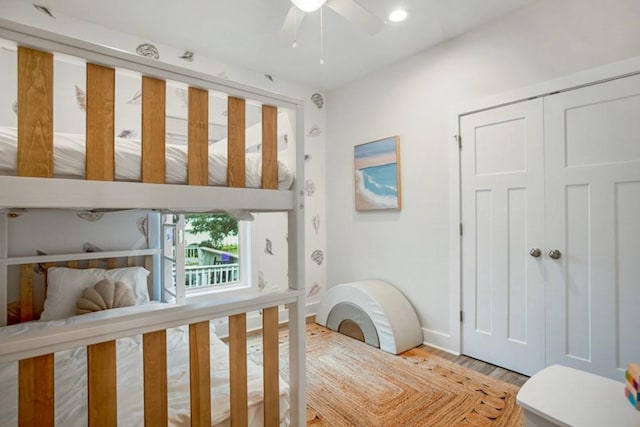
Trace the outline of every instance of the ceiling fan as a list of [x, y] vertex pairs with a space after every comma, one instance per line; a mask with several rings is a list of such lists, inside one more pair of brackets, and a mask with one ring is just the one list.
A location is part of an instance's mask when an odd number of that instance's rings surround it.
[[384, 25], [384, 21], [379, 18], [372, 13], [361, 6], [353, 0], [291, 0], [291, 4], [281, 29], [280, 34], [280, 38], [283, 45], [295, 45], [296, 35], [303, 21], [304, 17], [307, 12], [313, 12], [326, 6], [346, 19], [367, 33], [373, 35], [380, 31]]

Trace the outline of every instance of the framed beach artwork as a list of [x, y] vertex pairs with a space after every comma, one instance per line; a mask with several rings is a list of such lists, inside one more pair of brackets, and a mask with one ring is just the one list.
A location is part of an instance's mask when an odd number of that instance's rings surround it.
[[400, 157], [399, 136], [392, 137], [354, 146], [355, 195], [355, 205], [357, 211], [362, 211], [392, 209], [401, 209]]

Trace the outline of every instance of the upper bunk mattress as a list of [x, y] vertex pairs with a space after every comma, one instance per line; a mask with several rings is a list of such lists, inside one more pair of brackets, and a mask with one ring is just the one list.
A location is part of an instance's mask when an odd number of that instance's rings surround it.
[[[54, 133], [54, 177], [84, 179], [85, 175], [85, 136], [77, 134]], [[115, 181], [141, 182], [141, 140], [115, 137]], [[167, 143], [165, 147], [166, 171], [166, 184], [187, 184], [187, 148], [183, 145], [176, 145]], [[10, 127], [0, 127], [0, 175], [16, 175], [17, 167], [17, 129]], [[227, 186], [227, 157], [210, 149], [209, 153], [208, 184], [215, 186]], [[246, 188], [261, 188], [262, 163], [260, 154], [247, 152], [245, 165], [246, 175]], [[282, 162], [278, 160], [278, 188], [285, 191], [291, 187], [294, 177], [293, 172]]]

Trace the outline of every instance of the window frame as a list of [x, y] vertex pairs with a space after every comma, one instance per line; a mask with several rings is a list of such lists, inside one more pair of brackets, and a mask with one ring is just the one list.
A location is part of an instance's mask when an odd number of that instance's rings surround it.
[[[238, 247], [239, 279], [238, 281], [226, 284], [196, 289], [187, 290], [183, 280], [182, 286], [186, 288], [184, 292], [186, 302], [196, 302], [209, 299], [223, 294], [226, 296], [238, 296], [254, 292], [257, 285], [252, 276], [251, 225], [251, 221], [238, 221]], [[181, 253], [184, 258], [184, 250]]]

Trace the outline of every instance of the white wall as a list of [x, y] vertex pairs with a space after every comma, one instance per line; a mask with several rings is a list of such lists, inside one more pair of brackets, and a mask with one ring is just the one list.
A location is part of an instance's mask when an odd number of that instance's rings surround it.
[[[458, 302], [450, 300], [451, 289], [460, 285], [449, 280], [451, 228], [459, 225], [450, 223], [448, 184], [450, 144], [454, 144], [449, 121], [451, 107], [467, 101], [549, 80], [582, 70], [640, 55], [640, 2], [636, 0], [541, 0], [532, 6], [343, 87], [328, 94], [327, 176], [328, 248], [328, 285], [373, 277], [383, 279], [397, 286], [411, 301], [419, 315], [426, 342], [455, 351], [459, 351], [459, 325], [456, 313], [450, 308]], [[400, 135], [401, 151], [403, 207], [399, 212], [356, 213], [354, 208], [353, 146], [392, 135]]]
[[[305, 101], [304, 135], [311, 134], [305, 140], [305, 152], [308, 156], [305, 166], [305, 178], [309, 188], [315, 187], [315, 191], [306, 193], [306, 207], [305, 224], [307, 232], [307, 239], [305, 251], [306, 267], [306, 276], [304, 280], [309, 297], [307, 302], [312, 312], [326, 286], [326, 263], [318, 264], [310, 258], [315, 251], [326, 252], [325, 202], [324, 179], [325, 169], [325, 107], [319, 108], [311, 100], [311, 96], [317, 92], [314, 88], [304, 87], [283, 81], [276, 76], [269, 79], [261, 72], [254, 70], [248, 70], [219, 62], [213, 58], [207, 58], [196, 52], [194, 62], [189, 62], [179, 58], [185, 49], [163, 45], [133, 34], [126, 34], [73, 18], [57, 12], [54, 4], [50, 5], [57, 19], [52, 19], [36, 10], [30, 2], [11, 0], [0, 0], [0, 7], [2, 18], [87, 41], [109, 46], [135, 54], [137, 46], [143, 43], [153, 43], [159, 51], [162, 62], [187, 68], [301, 99]], [[15, 99], [15, 89], [10, 85], [0, 84], [0, 125], [8, 124], [15, 126], [11, 106]], [[262, 226], [260, 232], [267, 236], [272, 236], [273, 242], [286, 243], [286, 227], [282, 226], [283, 220], [276, 220]], [[286, 286], [286, 268], [280, 268], [273, 278], [265, 277], [269, 285]], [[262, 269], [260, 263], [272, 263], [271, 255], [264, 255], [255, 267], [263, 272], [268, 277], [272, 267]], [[59, 112], [65, 110], [55, 110], [56, 129], [63, 129], [67, 122], [58, 118]], [[65, 90], [65, 98], [72, 99], [69, 108], [75, 111], [73, 92]], [[321, 228], [316, 233], [312, 221], [314, 217], [319, 217], [321, 221]], [[279, 247], [276, 255], [286, 264], [286, 251]], [[284, 150], [284, 161], [294, 164]], [[0, 70], [16, 68], [10, 65], [0, 66]], [[278, 224], [279, 230], [271, 230], [270, 226]], [[7, 51], [1, 51], [2, 56], [8, 56]], [[257, 243], [264, 249], [264, 241]], [[59, 96], [54, 94], [57, 103]], [[310, 132], [314, 128], [320, 131]], [[295, 130], [295, 122], [291, 124]], [[70, 85], [67, 89], [73, 89]], [[296, 148], [302, 145], [298, 143]]]

